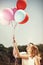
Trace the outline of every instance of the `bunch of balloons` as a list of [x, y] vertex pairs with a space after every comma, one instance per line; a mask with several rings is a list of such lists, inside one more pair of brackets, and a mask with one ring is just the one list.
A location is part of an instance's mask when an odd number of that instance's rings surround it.
[[[1, 19], [1, 21], [0, 21], [1, 24], [10, 24], [12, 22], [13, 19], [16, 22], [20, 24], [23, 24], [26, 23], [29, 20], [29, 17], [28, 14], [24, 11], [27, 5], [27, 3], [26, 0], [17, 0], [16, 7], [15, 8], [11, 8], [11, 9], [10, 8], [7, 8], [2, 11], [0, 15], [0, 19]], [[4, 19], [2, 20], [2, 19]], [[3, 22], [2, 22], [3, 21]]]

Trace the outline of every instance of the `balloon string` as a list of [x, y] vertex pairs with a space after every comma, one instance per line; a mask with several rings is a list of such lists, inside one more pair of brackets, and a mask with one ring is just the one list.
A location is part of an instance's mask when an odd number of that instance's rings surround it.
[[15, 23], [14, 27], [12, 23], [13, 31], [13, 35], [15, 38], [15, 29], [17, 25], [17, 23]]
[[14, 27], [14, 32], [13, 36], [15, 37], [15, 29], [17, 25], [17, 22]]
[[14, 27], [14, 30], [16, 28], [17, 24], [17, 22]]

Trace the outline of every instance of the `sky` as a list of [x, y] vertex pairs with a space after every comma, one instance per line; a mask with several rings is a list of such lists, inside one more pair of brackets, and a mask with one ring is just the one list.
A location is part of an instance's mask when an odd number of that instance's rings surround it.
[[[0, 44], [2, 44], [7, 47], [14, 45], [13, 44], [12, 38], [14, 34], [15, 35], [15, 39], [16, 39], [18, 45], [25, 45], [31, 42], [35, 44], [38, 44], [43, 43], [43, 0], [26, 0], [27, 2], [27, 6], [25, 10], [24, 11], [28, 13], [29, 17], [29, 21], [28, 19], [27, 23], [23, 24], [17, 24], [16, 29], [15, 27], [15, 31], [13, 25], [12, 27], [12, 23], [9, 25], [4, 25], [0, 24]], [[7, 8], [15, 8], [16, 6], [16, 4], [17, 0], [0, 0], [0, 9], [1, 11]], [[14, 26], [15, 24], [16, 21], [13, 21], [14, 23], [13, 22]]]

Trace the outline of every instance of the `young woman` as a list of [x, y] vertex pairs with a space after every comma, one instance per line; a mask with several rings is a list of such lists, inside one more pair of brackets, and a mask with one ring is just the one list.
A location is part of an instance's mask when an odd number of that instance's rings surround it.
[[27, 63], [29, 65], [40, 65], [40, 61], [38, 57], [38, 48], [34, 45], [31, 44], [30, 46], [28, 45], [26, 49], [27, 50], [27, 54], [23, 55], [19, 53], [19, 51], [17, 47], [17, 45], [13, 37], [14, 44], [13, 51], [13, 53], [14, 57], [18, 58], [27, 59], [28, 60]]

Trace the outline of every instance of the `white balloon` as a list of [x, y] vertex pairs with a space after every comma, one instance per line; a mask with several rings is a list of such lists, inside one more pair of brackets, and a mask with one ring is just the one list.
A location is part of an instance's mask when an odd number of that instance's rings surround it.
[[0, 19], [0, 24], [4, 25], [8, 25], [9, 24], [8, 21], [7, 21], [3, 18], [4, 19]]
[[0, 11], [0, 24], [5, 25], [9, 24], [8, 21], [7, 22], [4, 18], [3, 13], [4, 12]]
[[25, 18], [26, 14], [24, 10], [17, 10], [15, 13], [14, 17], [15, 21], [19, 23], [20, 22], [22, 22]]

